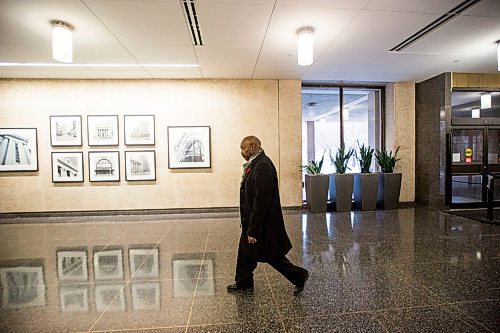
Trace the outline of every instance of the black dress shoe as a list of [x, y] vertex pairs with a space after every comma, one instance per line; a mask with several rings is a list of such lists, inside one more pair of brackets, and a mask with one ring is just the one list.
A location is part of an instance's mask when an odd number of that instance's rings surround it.
[[240, 286], [236, 284], [232, 284], [227, 286], [227, 291], [232, 293], [236, 292], [249, 291], [253, 291], [253, 286]]
[[307, 270], [306, 269], [305, 274], [303, 281], [299, 284], [296, 285], [294, 291], [293, 290], [293, 295], [297, 296], [298, 295], [303, 291], [305, 284], [309, 277], [309, 274]]

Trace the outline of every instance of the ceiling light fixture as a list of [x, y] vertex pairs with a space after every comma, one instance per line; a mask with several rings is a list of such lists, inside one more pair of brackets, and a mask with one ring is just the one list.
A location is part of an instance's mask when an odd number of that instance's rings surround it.
[[480, 109], [478, 108], [474, 108], [476, 109], [472, 109], [472, 118], [480, 118]]
[[196, 68], [200, 66], [197, 64], [84, 64], [72, 63], [68, 64], [58, 63], [0, 63], [0, 67], [84, 67], [123, 68], [140, 68], [145, 67], [149, 68], [153, 67], [164, 68]]
[[73, 27], [69, 24], [62, 21], [55, 20], [51, 21], [52, 27], [52, 39], [53, 59], [60, 62], [65, 63], [69, 63], [73, 62], [73, 44], [72, 33]]
[[491, 93], [485, 93], [481, 95], [481, 109], [487, 109], [491, 108]]
[[298, 65], [303, 66], [307, 66], [313, 64], [313, 28], [309, 27], [303, 27], [297, 30], [298, 40]]

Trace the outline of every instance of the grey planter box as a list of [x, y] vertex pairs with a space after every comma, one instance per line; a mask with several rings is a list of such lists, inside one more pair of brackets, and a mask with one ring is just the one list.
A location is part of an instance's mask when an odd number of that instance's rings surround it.
[[399, 205], [399, 200], [401, 187], [402, 175], [401, 173], [380, 173], [379, 176], [379, 182], [378, 193], [377, 206], [384, 209], [388, 210], [393, 209], [397, 209]]
[[322, 213], [326, 212], [327, 206], [329, 179], [329, 175], [307, 175], [306, 173], [305, 178], [306, 194], [306, 198], [309, 208], [312, 213]]
[[378, 193], [379, 173], [358, 173], [354, 175], [354, 201], [356, 209], [365, 210], [376, 210], [377, 198]]
[[330, 201], [335, 203], [337, 213], [338, 212], [345, 212], [351, 210], [354, 179], [354, 176], [351, 174], [331, 174], [329, 180], [329, 185]]

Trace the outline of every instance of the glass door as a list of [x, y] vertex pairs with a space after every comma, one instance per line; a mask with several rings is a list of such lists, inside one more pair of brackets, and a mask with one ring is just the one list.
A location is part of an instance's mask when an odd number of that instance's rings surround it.
[[[456, 128], [452, 129], [450, 151], [451, 163], [451, 205], [472, 205], [483, 206], [487, 200], [487, 187], [488, 175], [492, 172], [500, 172], [500, 127], [480, 127]], [[495, 199], [500, 200], [500, 184], [496, 184], [495, 189]]]

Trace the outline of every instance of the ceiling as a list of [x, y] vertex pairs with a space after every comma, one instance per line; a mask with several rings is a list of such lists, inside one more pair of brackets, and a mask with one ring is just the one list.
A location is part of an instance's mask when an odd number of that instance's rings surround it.
[[[400, 52], [387, 51], [464, 1], [462, 0], [195, 0], [195, 6], [204, 46], [194, 46], [180, 0], [0, 0], [0, 62], [43, 63], [54, 63], [51, 57], [51, 20], [63, 20], [74, 26], [74, 63], [83, 64], [195, 64], [200, 66], [191, 68], [140, 67], [133, 68], [79, 67], [62, 68], [48, 67], [0, 67], [0, 77], [7, 78], [210, 78], [233, 79], [300, 79], [304, 81], [355, 82], [384, 82], [407, 81], [418, 82], [447, 71], [460, 72], [497, 73], [496, 41], [500, 39], [500, 0], [483, 0], [469, 9]], [[303, 67], [297, 65], [296, 30], [304, 26], [314, 27], [314, 64]]]

